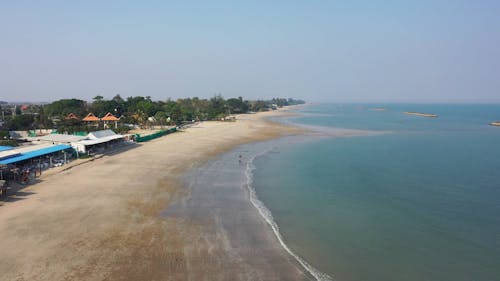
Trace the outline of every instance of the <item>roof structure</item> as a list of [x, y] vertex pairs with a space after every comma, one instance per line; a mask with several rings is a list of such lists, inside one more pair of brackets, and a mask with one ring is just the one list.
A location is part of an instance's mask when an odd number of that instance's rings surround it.
[[42, 141], [57, 142], [67, 143], [76, 142], [82, 140], [87, 139], [87, 136], [81, 136], [62, 134], [50, 134], [48, 135], [42, 136], [37, 138], [37, 139]]
[[[117, 134], [111, 130], [107, 129], [109, 130], [104, 130], [92, 132], [87, 135], [88, 139], [82, 140], [71, 144], [75, 147], [76, 151], [82, 151], [82, 147], [86, 147], [109, 142], [116, 140], [123, 139], [124, 137], [123, 135]], [[86, 149], [86, 148], [83, 151], [84, 153]]]
[[0, 146], [0, 151], [5, 151], [13, 149], [15, 147], [7, 146]]
[[90, 139], [84, 140], [77, 142], [77, 144], [81, 144], [87, 146], [92, 145], [109, 142], [110, 141], [125, 138], [123, 137], [125, 136], [116, 134], [114, 135], [108, 136], [100, 138], [94, 139]]
[[108, 129], [107, 130], [103, 130], [91, 132], [86, 136], [90, 139], [97, 139], [118, 135], [113, 131]]
[[36, 150], [28, 152], [12, 157], [0, 161], [0, 164], [4, 164], [5, 165], [14, 163], [22, 161], [52, 153], [72, 148], [68, 145], [55, 145], [53, 146], [52, 146]]
[[69, 114], [64, 118], [67, 120], [71, 119], [78, 120], [80, 119], [73, 113], [71, 113]]
[[20, 146], [13, 149], [2, 151], [0, 151], [0, 160], [3, 160], [7, 158], [13, 157], [20, 154], [25, 153], [26, 153], [44, 148], [49, 147], [52, 145], [50, 144], [40, 144], [38, 145], [34, 145]]
[[82, 119], [82, 121], [95, 122], [101, 120], [92, 113], [88, 113], [90, 114], [86, 114], [88, 115]]
[[101, 118], [101, 120], [106, 121], [118, 121], [119, 119], [109, 112], [105, 115], [105, 116]]

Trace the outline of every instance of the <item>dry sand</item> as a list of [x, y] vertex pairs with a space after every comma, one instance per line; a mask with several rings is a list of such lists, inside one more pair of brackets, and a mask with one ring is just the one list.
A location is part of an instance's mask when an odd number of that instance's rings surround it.
[[[190, 198], [178, 181], [178, 176], [191, 167], [204, 163], [210, 158], [243, 143], [274, 138], [284, 134], [297, 134], [300, 130], [267, 121], [263, 117], [286, 114], [280, 111], [239, 116], [237, 122], [205, 122], [181, 132], [163, 137], [144, 144], [131, 146], [128, 150], [101, 158], [58, 173], [47, 173], [40, 182], [23, 189], [16, 198], [0, 205], [0, 280], [267, 280], [306, 280], [310, 279], [294, 261], [282, 249], [275, 247], [266, 252], [255, 253], [254, 257], [271, 254], [282, 260], [279, 268], [259, 268], [258, 263], [242, 259], [232, 259], [219, 244], [216, 237], [202, 235], [206, 230], [217, 226], [198, 224], [194, 221], [163, 217], [158, 214], [176, 200]], [[267, 242], [276, 244], [270, 230], [261, 235]], [[242, 245], [248, 248], [252, 245]]]

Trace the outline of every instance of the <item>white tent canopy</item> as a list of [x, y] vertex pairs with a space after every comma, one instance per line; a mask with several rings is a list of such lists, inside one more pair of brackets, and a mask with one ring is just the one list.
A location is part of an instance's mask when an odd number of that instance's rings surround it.
[[111, 130], [103, 130], [99, 131], [92, 132], [87, 135], [86, 139], [70, 143], [74, 149], [80, 153], [86, 153], [90, 147], [102, 145], [107, 145], [105, 144], [116, 142], [124, 139], [124, 135], [117, 134]]

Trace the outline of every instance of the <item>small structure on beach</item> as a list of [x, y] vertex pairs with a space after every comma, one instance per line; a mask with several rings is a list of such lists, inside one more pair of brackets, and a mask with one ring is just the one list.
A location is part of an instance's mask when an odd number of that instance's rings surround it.
[[65, 120], [74, 120], [78, 121], [80, 120], [77, 115], [73, 114], [75, 113], [72, 113], [68, 114], [65, 118]]
[[91, 112], [87, 114], [88, 115], [81, 120], [85, 122], [88, 124], [95, 124], [96, 127], [100, 126], [99, 125], [100, 118], [99, 118], [92, 113]]
[[103, 121], [104, 121], [104, 128], [108, 128], [109, 126], [109, 122], [114, 122], [116, 129], [118, 126], [118, 124], [119, 118], [118, 118], [109, 112], [105, 115], [105, 116], [100, 119]]

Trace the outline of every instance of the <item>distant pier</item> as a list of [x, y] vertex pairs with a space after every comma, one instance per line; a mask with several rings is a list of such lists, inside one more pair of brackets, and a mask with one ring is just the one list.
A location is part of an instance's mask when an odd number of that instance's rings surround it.
[[417, 112], [404, 112], [404, 114], [411, 115], [419, 116], [424, 117], [436, 118], [439, 116], [436, 114], [423, 113]]

